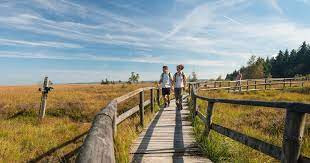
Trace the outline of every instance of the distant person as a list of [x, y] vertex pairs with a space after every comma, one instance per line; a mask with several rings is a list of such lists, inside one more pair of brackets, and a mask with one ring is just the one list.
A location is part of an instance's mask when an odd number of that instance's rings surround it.
[[241, 86], [242, 74], [239, 70], [236, 78], [236, 87], [235, 88], [239, 87], [238, 88], [240, 92], [241, 90]]
[[174, 80], [173, 78], [174, 84], [174, 89], [176, 104], [177, 108], [181, 110], [183, 109], [182, 104], [182, 92], [185, 87], [186, 83], [186, 76], [183, 71], [184, 67], [184, 64], [183, 66], [182, 64], [177, 66], [177, 71], [174, 75]]
[[172, 86], [173, 80], [171, 74], [168, 69], [168, 66], [163, 66], [163, 72], [160, 77], [159, 84], [160, 85], [161, 85], [162, 90], [162, 94], [164, 98], [164, 107], [168, 107], [170, 104], [170, 91]]

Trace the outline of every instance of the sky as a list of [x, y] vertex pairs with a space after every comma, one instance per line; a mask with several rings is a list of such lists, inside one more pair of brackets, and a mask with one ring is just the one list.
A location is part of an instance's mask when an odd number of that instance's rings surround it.
[[131, 71], [140, 74], [142, 80], [158, 80], [163, 65], [168, 65], [171, 72], [175, 72], [175, 65], [184, 63], [186, 75], [194, 71], [202, 79], [215, 78], [220, 75], [224, 78], [229, 73], [245, 64], [251, 55], [266, 57], [275, 56], [280, 49], [289, 49], [298, 48], [304, 40], [310, 43], [310, 0], [155, 0], [54, 0], [0, 0], [0, 85], [18, 85], [39, 83], [46, 76], [55, 83], [95, 82], [107, 78], [111, 80], [127, 80]]

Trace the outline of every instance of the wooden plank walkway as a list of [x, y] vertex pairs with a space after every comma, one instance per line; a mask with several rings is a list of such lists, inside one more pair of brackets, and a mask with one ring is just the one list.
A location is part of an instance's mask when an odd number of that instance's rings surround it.
[[186, 103], [183, 104], [184, 108], [182, 111], [176, 109], [175, 101], [172, 99], [170, 106], [166, 108], [162, 108], [155, 116], [150, 125], [146, 127], [139, 137], [134, 143], [131, 148], [132, 162], [135, 163], [139, 163], [143, 162], [150, 163], [181, 163], [185, 162], [202, 163], [211, 162], [210, 160], [201, 156], [202, 154], [197, 145], [193, 136], [193, 129], [191, 123], [188, 119], [188, 116], [190, 116], [190, 111], [189, 111]]

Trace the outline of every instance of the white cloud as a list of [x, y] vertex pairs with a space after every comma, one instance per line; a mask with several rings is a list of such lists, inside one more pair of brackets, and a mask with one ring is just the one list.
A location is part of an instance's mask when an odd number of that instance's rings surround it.
[[[67, 0], [50, 1], [46, 0], [28, 0], [33, 3], [33, 7], [23, 1], [9, 1], [4, 4], [0, 4], [0, 9], [4, 11], [0, 16], [0, 27], [14, 29], [39, 36], [51, 36], [58, 41], [36, 41], [24, 39], [0, 38], [0, 44], [5, 45], [54, 47], [61, 48], [82, 48], [84, 52], [78, 53], [74, 56], [66, 52], [53, 54], [43, 52], [25, 53], [1, 52], [0, 57], [35, 58], [76, 60], [123, 61], [146, 63], [174, 64], [181, 63], [200, 66], [221, 67], [220, 73], [225, 70], [230, 71], [231, 67], [241, 65], [250, 55], [269, 56], [274, 55], [278, 49], [295, 48], [303, 41], [310, 41], [307, 35], [310, 31], [309, 26], [286, 19], [278, 0], [233, 0], [203, 1], [199, 3], [191, 1], [175, 0], [183, 6], [188, 5], [188, 10], [177, 10], [176, 17], [168, 16], [159, 18], [151, 13], [146, 16], [129, 17], [131, 15], [122, 15], [97, 6], [85, 5]], [[94, 46], [111, 45], [130, 49], [128, 53], [120, 57], [104, 52], [94, 55], [89, 52], [95, 50], [82, 46], [84, 43]], [[270, 12], [271, 16], [261, 17], [252, 13], [243, 13], [244, 9], [249, 10], [257, 4], [261, 3], [277, 12]], [[121, 9], [138, 12], [149, 12], [146, 10], [140, 10], [132, 4], [123, 4], [113, 1], [108, 4]], [[41, 13], [38, 8], [58, 18], [54, 19]], [[183, 57], [178, 57], [180, 51]], [[9, 5], [12, 11], [7, 10]], [[299, 0], [305, 3], [307, 0]]]
[[224, 63], [220, 61], [215, 61], [204, 59], [193, 59], [181, 60], [176, 57], [177, 58], [170, 58], [150, 55], [136, 54], [138, 55], [126, 56], [127, 55], [116, 56], [104, 54], [96, 54], [80, 53], [76, 53], [73, 55], [69, 56], [65, 54], [59, 53], [37, 52], [31, 52], [33, 53], [25, 52], [0, 51], [0, 58], [15, 58], [48, 59], [70, 60], [99, 61], [118, 61], [125, 62], [148, 63], [171, 64], [179, 64], [181, 63], [189, 65], [195, 65], [207, 67], [213, 66], [217, 67], [218, 66], [222, 66], [226, 63]]
[[17, 45], [30, 46], [41, 46], [46, 47], [63, 48], [81, 48], [83, 47], [77, 44], [67, 43], [63, 42], [45, 41], [31, 41], [19, 40], [5, 39], [1, 39], [0, 37], [0, 45], [12, 45], [19, 46]]
[[269, 4], [270, 2], [271, 7], [281, 14], [283, 13], [283, 11], [281, 7], [279, 6], [278, 1], [279, 0], [266, 0]]

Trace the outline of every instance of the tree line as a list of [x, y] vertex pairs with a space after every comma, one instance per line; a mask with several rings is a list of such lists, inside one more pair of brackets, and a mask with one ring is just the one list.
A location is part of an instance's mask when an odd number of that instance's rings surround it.
[[226, 80], [235, 80], [239, 70], [243, 74], [243, 79], [250, 79], [267, 78], [271, 77], [276, 78], [295, 77], [300, 76], [305, 76], [310, 74], [310, 45], [305, 42], [303, 42], [301, 46], [296, 50], [294, 49], [290, 51], [287, 49], [284, 51], [280, 50], [276, 56], [271, 58], [268, 57], [265, 59], [261, 57], [251, 56], [247, 63], [247, 65], [242, 67], [238, 70], [233, 71], [233, 72], [226, 75]]
[[[132, 72], [131, 72], [130, 76], [127, 82], [128, 84], [137, 83], [139, 82], [140, 76], [138, 73]], [[100, 84], [104, 85], [105, 84], [115, 84], [118, 82], [113, 81], [115, 80], [111, 81], [106, 78], [105, 80], [101, 80]], [[121, 79], [120, 81], [119, 79], [118, 83], [122, 83]]]

